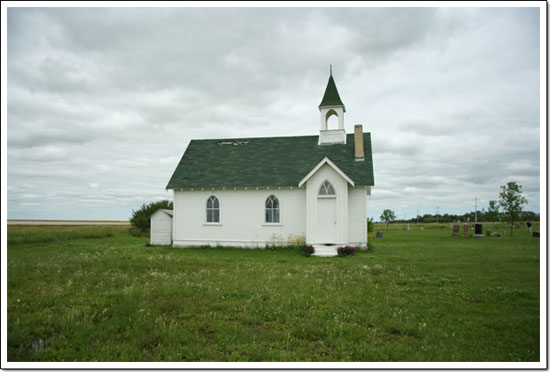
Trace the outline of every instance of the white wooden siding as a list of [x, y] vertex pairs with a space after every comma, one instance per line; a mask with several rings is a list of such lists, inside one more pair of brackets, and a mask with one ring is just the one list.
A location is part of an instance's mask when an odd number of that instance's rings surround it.
[[[286, 245], [290, 239], [305, 235], [306, 229], [306, 220], [305, 189], [281, 189], [275, 188], [268, 190], [264, 189], [254, 190], [177, 191], [174, 192], [174, 222], [173, 245], [177, 247], [207, 245], [234, 246], [254, 248], [269, 245]], [[279, 199], [280, 207], [280, 223], [270, 224], [265, 222], [265, 201], [270, 195], [274, 195]], [[206, 224], [206, 201], [211, 195], [215, 195], [220, 200], [220, 224]]]
[[349, 243], [351, 246], [362, 247], [366, 247], [367, 239], [367, 217], [366, 213], [367, 201], [367, 191], [364, 186], [352, 187], [350, 185], [348, 192], [349, 201], [348, 216], [348, 233]]
[[[207, 245], [214, 246], [230, 246], [254, 248], [269, 245], [285, 245], [298, 236], [305, 236], [307, 244], [326, 243], [319, 241], [317, 212], [318, 208], [318, 192], [320, 185], [328, 179], [336, 190], [336, 211], [337, 227], [335, 243], [342, 245], [352, 245], [358, 247], [365, 247], [367, 243], [367, 227], [366, 223], [367, 201], [367, 190], [362, 186], [353, 187], [329, 165], [325, 164], [306, 181], [305, 188], [289, 189], [267, 189], [196, 191], [174, 191], [173, 246], [179, 247]], [[269, 224], [265, 222], [265, 201], [271, 195], [275, 195], [280, 201], [280, 223]], [[220, 223], [210, 224], [206, 223], [206, 202], [211, 195], [216, 195], [220, 203]]]

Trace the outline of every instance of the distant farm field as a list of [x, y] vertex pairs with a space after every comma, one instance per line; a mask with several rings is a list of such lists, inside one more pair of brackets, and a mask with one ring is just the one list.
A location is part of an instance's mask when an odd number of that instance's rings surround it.
[[128, 228], [91, 226], [79, 231], [49, 226], [34, 227], [8, 225], [8, 361], [465, 361], [539, 361], [539, 240], [531, 237], [524, 228], [500, 238], [452, 237], [450, 227], [405, 230], [402, 225], [386, 232], [384, 224], [375, 227], [385, 233], [383, 239], [371, 239], [371, 250], [357, 252], [354, 256], [329, 258], [306, 257], [296, 248], [257, 250], [214, 248], [180, 249], [146, 246], [147, 239], [133, 237], [126, 232]]
[[55, 242], [79, 239], [99, 239], [113, 236], [115, 232], [128, 232], [129, 226], [106, 226], [84, 225], [68, 226], [70, 225], [53, 225], [49, 226], [33, 225], [17, 225], [15, 226], [9, 226], [7, 232], [7, 238], [8, 246], [23, 244], [36, 243]]

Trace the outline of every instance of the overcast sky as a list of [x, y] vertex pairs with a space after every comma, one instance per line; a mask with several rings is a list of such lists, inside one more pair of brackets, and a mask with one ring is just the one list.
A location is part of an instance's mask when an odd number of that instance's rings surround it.
[[368, 214], [378, 220], [383, 209], [394, 209], [399, 219], [427, 213], [463, 213], [474, 209], [474, 197], [481, 199], [480, 207], [487, 207], [489, 200], [498, 199], [499, 186], [513, 180], [521, 184], [529, 203], [524, 209], [539, 212], [540, 174], [539, 8], [90, 8], [12, 8], [8, 10], [7, 101], [7, 180], [8, 218], [47, 219], [126, 219], [145, 202], [172, 198], [172, 191], [164, 190], [190, 139], [269, 136], [317, 135], [320, 128], [318, 107], [329, 77], [329, 63], [346, 110], [345, 127], [349, 134], [359, 122], [372, 137], [375, 184], [368, 202]]

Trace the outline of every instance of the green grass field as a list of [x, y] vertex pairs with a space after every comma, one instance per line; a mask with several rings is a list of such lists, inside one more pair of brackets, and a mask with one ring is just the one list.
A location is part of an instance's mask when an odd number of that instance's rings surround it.
[[[352, 256], [331, 258], [306, 257], [296, 248], [269, 250], [249, 250], [218, 248], [177, 249], [166, 247], [146, 247], [147, 239], [129, 236], [126, 227], [111, 226], [94, 236], [89, 230], [73, 231], [67, 240], [50, 226], [38, 227], [30, 234], [27, 226], [8, 226], [8, 361], [515, 361], [539, 361], [539, 240], [531, 237], [524, 228], [502, 238], [474, 238], [452, 237], [450, 227], [407, 231], [396, 226], [386, 233], [385, 226], [377, 225], [384, 233], [384, 239], [371, 239], [372, 250], [359, 252]], [[47, 241], [42, 243], [27, 236], [45, 235]]]

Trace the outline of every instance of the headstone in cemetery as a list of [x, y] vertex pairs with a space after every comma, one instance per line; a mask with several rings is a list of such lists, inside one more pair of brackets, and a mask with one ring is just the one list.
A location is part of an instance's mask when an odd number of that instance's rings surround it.
[[424, 228], [423, 227], [419, 228], [421, 229], [422, 232]]
[[382, 239], [383, 234], [382, 231], [377, 231], [376, 236], [377, 239]]
[[464, 229], [463, 236], [469, 236], [468, 228], [468, 224], [464, 224]]
[[460, 234], [459, 229], [459, 225], [455, 225], [453, 226], [452, 224], [453, 231], [452, 235], [457, 236], [461, 235]]
[[533, 231], [532, 234], [532, 236], [536, 238], [540, 238], [540, 232]]
[[407, 224], [407, 231], [410, 231], [410, 224]]
[[482, 229], [482, 224], [477, 223], [476, 225], [475, 223], [475, 232], [474, 236], [477, 237], [484, 237]]

